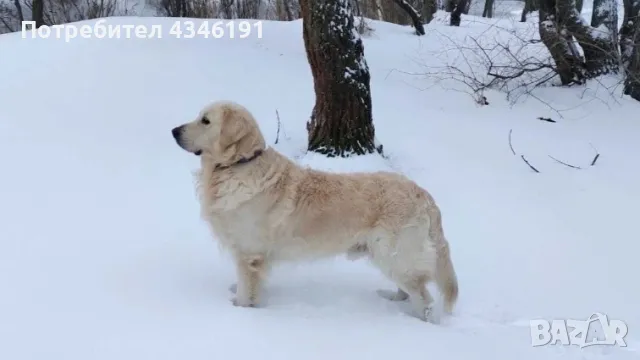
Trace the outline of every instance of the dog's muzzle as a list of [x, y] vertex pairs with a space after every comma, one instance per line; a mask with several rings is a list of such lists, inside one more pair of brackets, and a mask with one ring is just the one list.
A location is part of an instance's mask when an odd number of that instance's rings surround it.
[[[177, 144], [183, 149], [187, 151], [192, 152], [188, 150], [187, 149], [182, 142], [182, 134], [183, 126], [179, 126], [172, 129], [172, 135], [174, 138]], [[193, 151], [193, 153], [197, 156], [201, 155], [202, 151], [200, 150]]]

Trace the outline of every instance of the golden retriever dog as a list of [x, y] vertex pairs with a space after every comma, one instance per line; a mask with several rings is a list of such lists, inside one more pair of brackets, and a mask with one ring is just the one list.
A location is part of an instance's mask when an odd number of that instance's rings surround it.
[[333, 173], [301, 167], [272, 148], [266, 147], [264, 138], [253, 115], [242, 105], [229, 101], [218, 101], [204, 108], [194, 120], [172, 129], [172, 135], [181, 148], [200, 157], [201, 166], [197, 174], [197, 187], [201, 208], [201, 214], [222, 247], [232, 255], [236, 266], [237, 282], [231, 288], [235, 293], [234, 306], [255, 307], [260, 303], [261, 288], [270, 268], [282, 261], [301, 261], [344, 255], [353, 260], [364, 256], [397, 286], [397, 290], [378, 290], [379, 296], [396, 301], [409, 300], [415, 316], [424, 321], [433, 321], [433, 300], [425, 285], [434, 280], [444, 298], [445, 312], [451, 312], [458, 296], [458, 283], [451, 259], [448, 241], [444, 238], [440, 211], [430, 194], [408, 178], [391, 172]]

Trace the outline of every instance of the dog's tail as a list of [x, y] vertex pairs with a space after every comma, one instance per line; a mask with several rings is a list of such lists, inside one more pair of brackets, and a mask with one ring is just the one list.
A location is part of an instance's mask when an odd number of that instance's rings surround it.
[[431, 225], [429, 230], [431, 239], [436, 243], [437, 254], [436, 265], [435, 281], [444, 299], [445, 310], [448, 314], [452, 312], [458, 297], [459, 288], [456, 273], [453, 266], [450, 253], [449, 245], [444, 235], [442, 224], [441, 211], [434, 205], [429, 207], [429, 212], [431, 220]]
[[445, 311], [448, 313], [452, 312], [458, 297], [458, 286], [457, 277], [452, 263], [448, 243], [443, 243], [439, 250], [436, 265], [436, 273], [435, 280], [438, 287], [444, 298]]

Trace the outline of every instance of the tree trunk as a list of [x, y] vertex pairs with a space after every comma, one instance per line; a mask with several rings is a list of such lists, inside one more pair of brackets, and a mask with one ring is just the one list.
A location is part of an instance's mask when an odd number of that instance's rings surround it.
[[14, 0], [14, 4], [16, 8], [18, 19], [20, 22], [21, 25], [24, 20], [23, 12], [22, 10], [22, 6], [20, 2], [20, 0]]
[[410, 16], [411, 19], [416, 30], [417, 35], [425, 35], [425, 32], [419, 12], [405, 0], [394, 0], [395, 3]]
[[610, 42], [610, 47], [613, 52], [610, 56], [616, 61], [615, 69], [617, 74], [620, 63], [620, 54], [618, 50], [619, 39], [618, 22], [617, 0], [594, 0], [591, 23], [591, 27], [594, 28], [594, 33], [596, 36], [601, 35], [603, 40], [608, 38]]
[[456, 4], [458, 0], [443, 0], [443, 1], [445, 5], [445, 11], [448, 12], [452, 12], [456, 6]]
[[[557, 15], [558, 23], [568, 30], [569, 34], [575, 37], [584, 53], [586, 72], [587, 78], [594, 78], [598, 76], [610, 73], [618, 73], [619, 67], [618, 59], [617, 42], [615, 38], [607, 31], [601, 32], [602, 28], [597, 30], [588, 25], [576, 9], [575, 0], [557, 0]], [[617, 11], [615, 5], [611, 10], [617, 19]]]
[[377, 19], [382, 21], [384, 18], [382, 9], [381, 0], [374, 0], [377, 16], [379, 18]]
[[640, 101], [640, 0], [627, 0], [625, 3], [625, 12], [623, 28], [625, 32], [621, 31], [622, 34], [621, 47], [624, 42], [623, 53], [626, 53], [623, 59], [626, 73], [623, 93], [630, 96], [634, 99]]
[[539, 4], [539, 30], [540, 38], [549, 51], [555, 63], [557, 72], [560, 78], [562, 85], [582, 84], [585, 78], [581, 59], [577, 55], [571, 44], [562, 36], [563, 30], [555, 20], [557, 16], [555, 0], [541, 0]]
[[521, 22], [526, 22], [526, 17], [528, 13], [539, 10], [538, 4], [538, 0], [526, 0], [524, 1], [525, 3], [524, 8], [521, 15]]
[[437, 0], [424, 0], [423, 11], [422, 9], [424, 21], [428, 24], [433, 20], [434, 16], [434, 15], [437, 11]]
[[470, 0], [453, 0], [448, 3], [448, 6], [453, 6], [450, 16], [450, 26], [460, 26], [461, 22], [461, 16], [463, 12], [468, 11], [468, 7], [470, 3]]
[[491, 18], [492, 18], [493, 14], [493, 12], [494, 0], [485, 0], [484, 8], [482, 16], [484, 17]]
[[370, 75], [367, 63], [364, 57], [364, 48], [363, 43], [354, 27], [354, 19], [348, 0], [300, 0], [303, 23], [303, 37], [307, 55], [314, 81], [316, 100], [307, 128], [309, 134], [308, 141], [308, 150], [332, 156], [348, 157], [353, 154], [364, 154], [383, 151], [375, 148], [375, 132], [372, 120], [372, 109], [370, 89]]
[[471, 0], [466, 0], [462, 11], [463, 14], [468, 15], [468, 14], [470, 10], [471, 4]]
[[45, 24], [44, 19], [44, 0], [33, 0], [32, 5], [32, 20], [35, 21], [35, 27], [38, 28]]
[[624, 16], [622, 25], [619, 32], [620, 36], [621, 61], [625, 69], [630, 65], [634, 49], [634, 40], [640, 36], [637, 32], [637, 25], [640, 21], [640, 0], [624, 0]]

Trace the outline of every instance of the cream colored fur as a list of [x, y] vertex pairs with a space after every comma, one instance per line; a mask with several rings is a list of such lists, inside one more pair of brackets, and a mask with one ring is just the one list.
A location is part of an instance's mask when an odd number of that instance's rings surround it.
[[[237, 282], [231, 289], [236, 293], [233, 302], [236, 306], [252, 307], [259, 305], [262, 284], [271, 267], [279, 262], [310, 260], [347, 254], [350, 259], [365, 257], [398, 286], [397, 292], [378, 290], [379, 295], [391, 300], [410, 300], [415, 316], [426, 321], [431, 321], [433, 299], [425, 287], [428, 282], [434, 280], [445, 298], [445, 311], [451, 312], [458, 295], [458, 286], [447, 243], [443, 233], [440, 211], [429, 193], [404, 176], [388, 172], [335, 174], [301, 167], [273, 149], [267, 147], [256, 120], [246, 108], [234, 102], [218, 101], [203, 109], [196, 119], [172, 130], [179, 147], [201, 156], [201, 167], [197, 176], [202, 216], [222, 246], [232, 254], [236, 264]], [[258, 149], [263, 153], [248, 162], [236, 163], [242, 159], [251, 159]]]

